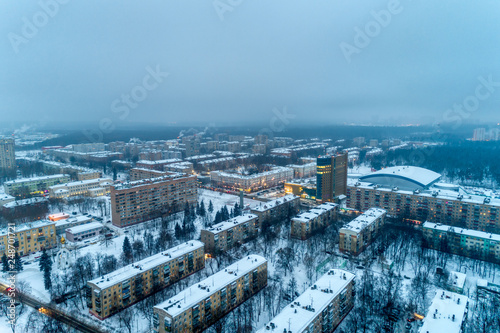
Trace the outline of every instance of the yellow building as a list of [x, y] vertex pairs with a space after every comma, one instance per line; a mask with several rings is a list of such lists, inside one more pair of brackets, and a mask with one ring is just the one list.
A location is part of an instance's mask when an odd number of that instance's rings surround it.
[[87, 303], [90, 313], [100, 319], [106, 318], [160, 290], [204, 268], [205, 263], [203, 243], [193, 240], [124, 267], [96, 279], [87, 282], [88, 286]]
[[326, 202], [306, 212], [304, 212], [291, 219], [291, 237], [298, 239], [305, 240], [315, 233], [320, 231], [322, 228], [326, 227], [336, 220], [338, 215], [339, 207], [338, 205], [330, 202]]
[[43, 220], [16, 226], [15, 226], [14, 231], [11, 229], [5, 229], [0, 232], [0, 257], [4, 254], [8, 255], [9, 247], [9, 239], [14, 234], [14, 243], [13, 243], [15, 250], [22, 256], [46, 249], [54, 248], [57, 244], [57, 241], [55, 225], [57, 223]]
[[267, 259], [257, 255], [250, 255], [202, 281], [193, 285], [179, 293], [175, 296], [155, 306], [154, 311], [155, 315], [153, 320], [154, 332], [167, 333], [201, 332], [208, 327], [257, 293], [267, 285]]
[[342, 252], [346, 252], [357, 255], [365, 249], [373, 240], [375, 238], [385, 222], [385, 217], [387, 212], [383, 209], [377, 208], [371, 208], [364, 213], [353, 220], [339, 230], [339, 250]]

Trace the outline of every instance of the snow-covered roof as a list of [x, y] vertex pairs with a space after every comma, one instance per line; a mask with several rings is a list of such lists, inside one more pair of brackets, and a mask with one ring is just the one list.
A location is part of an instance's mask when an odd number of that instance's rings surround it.
[[96, 229], [100, 229], [104, 227], [103, 226], [101, 223], [97, 222], [90, 222], [92, 223], [88, 223], [77, 226], [72, 227], [68, 229], [66, 229], [66, 231], [71, 233], [72, 234], [76, 234], [89, 231]]
[[88, 283], [96, 286], [102, 290], [114, 285], [130, 279], [135, 276], [163, 264], [175, 259], [188, 253], [204, 247], [203, 242], [192, 240], [185, 243], [183, 243], [175, 247], [162, 252], [121, 268], [94, 280], [88, 281]]
[[3, 205], [6, 208], [14, 208], [20, 206], [28, 205], [43, 202], [47, 202], [48, 200], [47, 198], [43, 197], [35, 197], [31, 198], [19, 200], [9, 202]]
[[111, 185], [113, 182], [113, 180], [109, 178], [94, 178], [96, 179], [91, 179], [78, 181], [70, 182], [67, 183], [50, 186], [49, 189], [55, 190], [61, 187], [69, 187], [78, 185], [83, 184], [89, 184], [98, 183], [101, 185]]
[[437, 223], [430, 222], [426, 222], [422, 225], [424, 229], [428, 229], [439, 230], [445, 232], [449, 232], [457, 234], [460, 234], [468, 236], [487, 240], [491, 240], [500, 242], [500, 234], [494, 234], [481, 231], [474, 230], [461, 228]]
[[302, 213], [298, 215], [291, 220], [293, 220], [301, 222], [308, 222], [313, 219], [325, 213], [338, 207], [338, 204], [333, 203], [329, 202], [326, 202], [313, 208], [308, 211]]
[[140, 160], [135, 164], [153, 165], [164, 164], [180, 162], [183, 160], [175, 158], [173, 159], [169, 159], [152, 161], [148, 160]]
[[217, 234], [221, 232], [232, 228], [236, 226], [247, 222], [253, 219], [257, 218], [257, 216], [253, 214], [243, 214], [245, 215], [238, 216], [214, 225], [206, 230], [207, 230], [214, 234]]
[[342, 229], [350, 230], [359, 233], [374, 222], [379, 218], [387, 213], [386, 210], [379, 208], [371, 208], [366, 211], [344, 226]]
[[85, 223], [92, 220], [94, 218], [83, 215], [78, 215], [80, 216], [72, 216], [66, 219], [56, 221], [56, 228], [61, 228], [66, 225], [69, 225], [77, 223]]
[[[16, 225], [15, 232], [17, 233], [23, 231], [29, 230], [30, 229], [39, 228], [55, 224], [55, 222], [44, 220], [38, 220], [40, 221], [36, 221], [19, 225]], [[5, 229], [0, 229], [0, 236], [4, 236], [8, 234], [8, 228], [3, 228]]]
[[466, 296], [438, 289], [426, 316], [423, 321], [423, 324], [419, 332], [424, 333], [457, 333], [461, 332], [461, 327], [468, 300]]
[[195, 176], [187, 175], [185, 173], [181, 173], [173, 172], [171, 173], [160, 177], [143, 179], [142, 180], [132, 181], [114, 185], [114, 188], [117, 190], [126, 189], [145, 185], [164, 182], [167, 181], [174, 179], [190, 178]]
[[414, 184], [420, 187], [426, 188], [438, 180], [441, 176], [440, 174], [424, 168], [412, 166], [397, 166], [393, 167], [389, 167], [372, 173], [361, 177], [360, 181], [375, 183], [379, 183], [383, 185], [392, 185], [396, 180], [403, 181], [409, 184]]
[[222, 177], [227, 177], [243, 179], [257, 179], [261, 177], [271, 175], [278, 174], [284, 172], [289, 172], [293, 173], [293, 169], [285, 167], [276, 167], [271, 170], [251, 175], [243, 175], [235, 173], [231, 173], [223, 171], [213, 171], [212, 170], [211, 175], [218, 175]]
[[253, 205], [253, 206], [249, 208], [253, 211], [263, 212], [271, 209], [275, 207], [291, 201], [295, 199], [300, 198], [299, 197], [292, 194], [288, 194], [280, 198], [266, 202], [262, 202], [258, 204]]
[[30, 182], [37, 181], [42, 181], [56, 179], [61, 178], [65, 178], [63, 177], [69, 178], [69, 175], [65, 174], [55, 174], [57, 175], [39, 176], [40, 177], [25, 178], [17, 179], [5, 182], [4, 185], [10, 185], [18, 183]]
[[257, 333], [275, 332], [273, 333], [291, 332], [296, 333], [303, 332], [339, 294], [343, 292], [351, 281], [355, 278], [354, 274], [344, 270], [336, 269], [331, 269], [319, 279], [318, 279], [314, 285], [310, 287], [290, 304], [285, 307], [282, 311], [261, 329]]
[[268, 261], [264, 257], [256, 255], [250, 255], [245, 258], [240, 260], [200, 282], [193, 285], [186, 289], [185, 289], [173, 297], [153, 307], [165, 312], [173, 318], [207, 298], [218, 291], [234, 282], [246, 274], [251, 272]]

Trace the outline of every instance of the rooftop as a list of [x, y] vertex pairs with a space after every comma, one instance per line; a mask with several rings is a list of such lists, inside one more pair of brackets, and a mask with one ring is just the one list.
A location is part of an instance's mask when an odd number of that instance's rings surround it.
[[257, 218], [257, 216], [253, 214], [243, 214], [245, 215], [238, 216], [222, 222], [218, 223], [207, 229], [205, 229], [215, 234], [216, 234], [234, 227], [234, 226], [242, 224], [247, 222], [251, 220], [252, 219]]
[[292, 220], [294, 220], [302, 222], [307, 222], [331, 210], [335, 209], [338, 205], [334, 203], [326, 202], [320, 205], [319, 205], [314, 208], [310, 209], [310, 210], [300, 214], [293, 218]]
[[77, 181], [71, 182], [55, 185], [48, 187], [51, 189], [58, 189], [59, 187], [74, 186], [81, 184], [87, 184], [100, 183], [102, 186], [101, 182], [105, 185], [109, 183], [109, 185], [113, 184], [113, 180], [109, 178], [94, 178], [96, 179], [92, 179]]
[[292, 172], [293, 174], [293, 169], [285, 167], [276, 167], [271, 170], [260, 173], [258, 173], [250, 175], [244, 175], [236, 173], [232, 173], [223, 171], [213, 171], [212, 170], [211, 175], [216, 174], [223, 177], [228, 177], [244, 179], [254, 179], [265, 176], [270, 175], [271, 175], [283, 172]]
[[468, 298], [465, 296], [450, 292], [438, 289], [426, 316], [423, 321], [423, 325], [420, 329], [420, 333], [457, 333], [461, 332], [461, 326], [467, 306]]
[[483, 239], [496, 241], [500, 242], [500, 234], [495, 234], [479, 231], [451, 226], [438, 223], [428, 222], [423, 223], [423, 228], [438, 230], [445, 232], [451, 232], [457, 234], [461, 234], [472, 237]]
[[35, 197], [31, 198], [19, 200], [9, 202], [3, 205], [3, 207], [8, 208], [15, 208], [15, 207], [27, 205], [39, 203], [48, 201], [48, 199], [44, 197]]
[[331, 269], [317, 281], [314, 285], [310, 287], [290, 304], [285, 307], [282, 311], [261, 329], [257, 333], [271, 332], [280, 333], [290, 331], [294, 333], [303, 332], [313, 321], [338, 295], [344, 291], [347, 286], [356, 276], [348, 271], [337, 269]]
[[154, 308], [161, 309], [172, 317], [175, 317], [186, 310], [192, 307], [221, 289], [234, 282], [241, 277], [257, 268], [268, 261], [264, 258], [257, 255], [250, 255], [245, 258], [240, 260], [200, 282], [193, 285], [186, 289], [185, 289], [173, 297], [155, 306]]
[[392, 181], [391, 178], [397, 178], [406, 180], [406, 181], [422, 187], [427, 187], [438, 180], [441, 176], [440, 174], [430, 170], [424, 168], [412, 166], [396, 166], [394, 167], [390, 167], [371, 173], [360, 178], [361, 181], [370, 182], [376, 182], [383, 181], [384, 183], [388, 181]]
[[99, 287], [102, 290], [121, 282], [125, 281], [135, 276], [155, 267], [168, 262], [174, 259], [193, 251], [204, 247], [203, 242], [192, 240], [170, 249], [144, 259], [135, 263], [128, 265], [96, 279], [87, 282]]
[[54, 175], [42, 176], [37, 177], [27, 178], [22, 178], [9, 181], [5, 182], [4, 185], [9, 185], [17, 183], [29, 182], [34, 181], [39, 181], [50, 180], [65, 177], [69, 178], [69, 175], [65, 174], [58, 174]]
[[285, 203], [293, 200], [298, 198], [300, 198], [294, 195], [290, 194], [277, 199], [273, 200], [263, 203], [256, 204], [249, 208], [253, 211], [263, 212]]
[[386, 210], [379, 208], [371, 208], [347, 224], [341, 229], [351, 230], [359, 233], [361, 231], [371, 224], [383, 215], [386, 214]]
[[170, 174], [159, 177], [145, 179], [118, 184], [114, 185], [115, 189], [118, 190], [127, 189], [140, 186], [168, 181], [173, 179], [190, 178], [195, 176], [187, 175], [185, 173], [181, 173], [171, 172]]
[[163, 164], [173, 163], [183, 161], [180, 159], [175, 158], [173, 159], [169, 159], [153, 161], [145, 160], [138, 160], [136, 164], [154, 165]]
[[90, 222], [92, 223], [88, 223], [77, 226], [72, 227], [65, 230], [73, 234], [80, 233], [96, 229], [101, 228], [103, 228], [103, 225], [101, 223], [95, 222]]
[[[15, 230], [16, 234], [18, 232], [25, 231], [30, 229], [44, 227], [49, 225], [53, 225], [56, 223], [55, 222], [44, 220], [38, 220], [40, 221], [36, 221], [20, 225], [16, 225]], [[4, 236], [8, 234], [8, 228], [2, 228], [4, 229], [0, 229], [0, 236]]]
[[66, 219], [56, 221], [56, 228], [61, 227], [65, 225], [70, 225], [74, 223], [85, 223], [92, 220], [94, 218], [83, 215], [78, 215], [80, 216], [72, 216]]

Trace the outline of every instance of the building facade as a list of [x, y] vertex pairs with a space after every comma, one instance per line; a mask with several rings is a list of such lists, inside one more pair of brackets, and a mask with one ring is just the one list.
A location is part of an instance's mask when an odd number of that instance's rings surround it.
[[310, 287], [290, 304], [285, 307], [281, 312], [256, 333], [280, 333], [287, 332], [299, 333], [303, 332], [312, 333], [332, 333], [354, 306], [355, 289], [354, 291], [355, 279], [355, 275], [347, 271], [338, 269], [331, 269], [319, 279]]
[[154, 169], [140, 168], [133, 168], [128, 171], [130, 172], [129, 173], [130, 181], [135, 181], [144, 179], [155, 178], [161, 177], [169, 174], [168, 172], [160, 171]]
[[154, 332], [161, 333], [176, 333], [191, 332], [196, 333], [201, 332], [208, 327], [257, 293], [267, 285], [267, 260], [261, 256], [249, 255], [206, 279], [189, 287], [173, 297], [159, 304], [154, 307]]
[[424, 222], [423, 227], [424, 244], [428, 247], [436, 250], [479, 259], [500, 263], [500, 235], [446, 225], [429, 222]]
[[37, 192], [48, 192], [49, 188], [52, 186], [63, 183], [68, 182], [70, 179], [69, 175], [65, 174], [57, 174], [55, 175], [27, 178], [18, 179], [10, 181], [5, 182], [4, 185], [5, 193], [12, 195], [15, 195], [19, 193], [26, 192], [32, 193]]
[[300, 198], [294, 195], [285, 195], [285, 196], [268, 202], [264, 202], [251, 206], [250, 209], [251, 213], [258, 217], [258, 222], [260, 228], [264, 222], [268, 222], [279, 221], [290, 217], [295, 215], [299, 212]]
[[203, 243], [193, 240], [119, 269], [113, 272], [88, 282], [87, 304], [91, 314], [102, 320], [164, 288], [204, 268], [205, 263]]
[[373, 240], [377, 235], [385, 223], [385, 218], [387, 213], [384, 209], [376, 208], [371, 208], [340, 229], [339, 232], [339, 250], [342, 252], [357, 255], [363, 251]]
[[65, 230], [66, 235], [66, 239], [73, 242], [87, 240], [85, 239], [96, 237], [100, 235], [103, 229], [103, 224], [96, 222], [92, 222], [90, 223], [84, 224], [77, 226], [72, 227]]
[[426, 221], [448, 224], [486, 232], [500, 233], [500, 200], [492, 198], [471, 195], [465, 196], [458, 193], [451, 194], [444, 191], [431, 191], [425, 192], [383, 188], [367, 183], [356, 182], [352, 186], [348, 186], [346, 202], [347, 207], [360, 211], [364, 211], [372, 207], [378, 207], [387, 210], [388, 214], [395, 217], [417, 220], [417, 224]]
[[52, 198], [56, 198], [61, 199], [70, 197], [75, 196], [97, 196], [104, 195], [110, 192], [110, 187], [113, 183], [113, 180], [109, 178], [99, 178], [95, 179], [92, 179], [72, 182], [56, 185], [49, 187], [49, 196]]
[[326, 202], [314, 208], [291, 219], [291, 237], [294, 238], [304, 240], [308, 239], [314, 233], [329, 225], [337, 219], [339, 208], [337, 204]]
[[256, 174], [250, 175], [243, 175], [236, 173], [232, 173], [221, 171], [212, 171], [210, 174], [212, 186], [234, 190], [238, 190], [242, 189], [249, 192], [277, 186], [285, 183], [293, 178], [293, 169], [284, 167], [276, 167], [271, 170]]
[[258, 233], [259, 224], [257, 216], [252, 214], [244, 214], [216, 224], [209, 228], [201, 230], [201, 240], [205, 245], [205, 251], [208, 253], [216, 255], [216, 254], [227, 250], [233, 247], [237, 244], [243, 244], [250, 238], [255, 237]]
[[15, 144], [14, 139], [0, 138], [0, 171], [11, 172], [15, 171], [16, 169], [15, 153], [14, 144]]
[[348, 157], [347, 153], [342, 154], [321, 156], [317, 158], [317, 189], [316, 200], [323, 202], [330, 201], [334, 201], [337, 196], [346, 195], [347, 187], [347, 179]]
[[115, 226], [122, 227], [142, 222], [168, 214], [175, 212], [185, 207], [185, 203], [194, 204], [197, 200], [197, 193], [196, 176], [188, 176], [181, 174], [173, 174], [167, 176], [120, 184], [111, 187], [111, 196], [112, 222]]
[[[14, 246], [15, 250], [21, 257], [44, 249], [49, 249], [57, 246], [57, 239], [55, 226], [55, 222], [46, 221], [42, 220], [31, 223], [28, 223], [20, 226], [16, 226], [14, 233]], [[8, 232], [9, 230], [5, 229], [0, 231], [0, 258], [4, 253], [9, 256], [8, 249], [9, 239], [13, 233]]]

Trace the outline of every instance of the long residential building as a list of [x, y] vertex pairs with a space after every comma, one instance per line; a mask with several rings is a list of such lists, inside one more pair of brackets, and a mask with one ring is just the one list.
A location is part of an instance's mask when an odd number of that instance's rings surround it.
[[259, 227], [261, 227], [263, 223], [268, 222], [281, 220], [297, 214], [299, 210], [300, 198], [294, 195], [286, 195], [280, 198], [266, 202], [262, 202], [254, 205], [250, 207], [251, 213], [258, 216]]
[[339, 234], [339, 248], [341, 252], [345, 252], [357, 255], [365, 249], [370, 244], [377, 235], [385, 222], [385, 217], [387, 212], [383, 209], [377, 208], [371, 208], [356, 218], [340, 229]]
[[74, 196], [93, 196], [91, 197], [101, 196], [109, 193], [111, 184], [113, 184], [113, 180], [109, 178], [99, 178], [95, 179], [91, 179], [66, 183], [62, 184], [56, 185], [49, 187], [49, 196], [52, 198], [60, 198], [58, 199], [66, 198]]
[[170, 174], [170, 173], [153, 169], [141, 168], [133, 168], [129, 170], [129, 173], [130, 181], [135, 181], [145, 179], [162, 177], [163, 176]]
[[467, 229], [429, 222], [423, 223], [423, 233], [425, 241], [425, 245], [430, 248], [441, 251], [448, 252], [455, 254], [485, 260], [500, 263], [500, 235]]
[[15, 195], [22, 192], [26, 191], [30, 193], [37, 192], [48, 192], [50, 186], [52, 186], [63, 183], [68, 182], [70, 179], [69, 175], [65, 174], [55, 174], [57, 175], [44, 176], [18, 179], [10, 181], [4, 183], [5, 194]]
[[232, 173], [223, 171], [212, 171], [210, 174], [212, 186], [234, 190], [242, 189], [248, 192], [254, 191], [266, 188], [274, 187], [283, 184], [287, 181], [293, 179], [293, 169], [285, 167], [274, 167], [273, 169], [264, 172], [251, 175], [244, 175], [236, 173]]
[[339, 208], [338, 204], [335, 204], [330, 202], [326, 202], [306, 212], [304, 212], [291, 219], [291, 237], [303, 240], [308, 238], [316, 232], [329, 225], [337, 219]]
[[57, 239], [55, 226], [56, 222], [42, 220], [20, 225], [16, 225], [14, 232], [6, 228], [0, 231], [0, 258], [4, 254], [9, 255], [9, 239], [13, 234], [14, 238], [14, 249], [21, 257], [44, 249], [49, 249], [57, 246]]
[[169, 164], [181, 162], [183, 161], [181, 159], [173, 158], [175, 159], [158, 160], [154, 161], [144, 160], [140, 160], [136, 163], [136, 167], [138, 168], [142, 168], [160, 171], [163, 171], [165, 166]]
[[253, 214], [244, 214], [216, 224], [209, 228], [201, 230], [201, 240], [205, 245], [205, 251], [212, 254], [216, 254], [227, 250], [233, 247], [237, 244], [241, 244], [250, 238], [257, 235], [259, 226], [257, 216]]
[[500, 233], [500, 199], [471, 194], [466, 194], [454, 191], [432, 188], [428, 190], [418, 190], [412, 191], [402, 190], [397, 187], [390, 188], [382, 187], [376, 184], [360, 182], [351, 179], [347, 192], [346, 206], [360, 211], [364, 211], [372, 207], [379, 207], [385, 209], [389, 215], [402, 218], [416, 220], [418, 224], [428, 221], [453, 225], [486, 232]]
[[159, 304], [154, 307], [154, 331], [160, 333], [177, 333], [190, 332], [197, 333], [202, 331], [208, 327], [257, 293], [267, 285], [267, 259], [257, 255], [249, 255], [202, 281], [193, 285], [171, 298]]
[[148, 179], [111, 186], [111, 190], [112, 222], [115, 226], [122, 227], [142, 222], [168, 214], [184, 208], [186, 202], [193, 205], [197, 200], [197, 193], [196, 176], [188, 176], [184, 174], [177, 173], [161, 177]]
[[193, 240], [119, 269], [88, 282], [87, 304], [90, 313], [100, 319], [106, 318], [166, 287], [204, 268], [205, 263], [203, 243]]
[[281, 312], [256, 333], [281, 333], [285, 332], [302, 333], [332, 333], [353, 307], [354, 303], [354, 293], [355, 275], [347, 271], [338, 269], [331, 269], [319, 279], [310, 287], [290, 304], [285, 307]]

